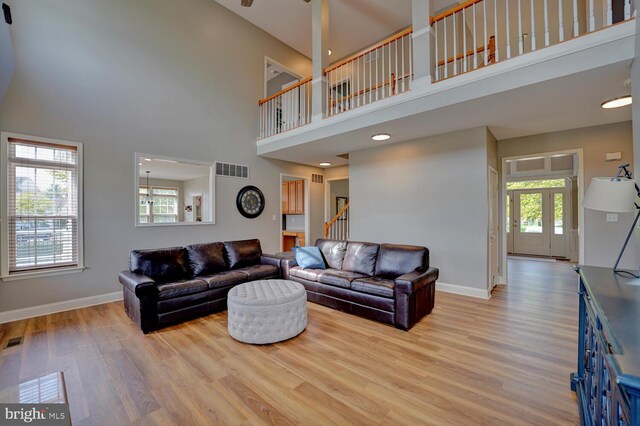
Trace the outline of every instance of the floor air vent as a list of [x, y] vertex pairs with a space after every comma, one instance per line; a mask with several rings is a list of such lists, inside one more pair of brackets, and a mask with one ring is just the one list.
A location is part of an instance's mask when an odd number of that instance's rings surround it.
[[240, 178], [249, 179], [249, 167], [245, 165], [240, 165], [220, 162], [216, 162], [216, 175], [220, 176]]
[[312, 181], [313, 183], [317, 183], [322, 184], [324, 180], [324, 176], [319, 174], [312, 174]]
[[23, 340], [23, 337], [19, 336], [21, 337], [15, 337], [8, 340], [6, 345], [5, 348], [8, 348], [16, 346], [21, 345]]

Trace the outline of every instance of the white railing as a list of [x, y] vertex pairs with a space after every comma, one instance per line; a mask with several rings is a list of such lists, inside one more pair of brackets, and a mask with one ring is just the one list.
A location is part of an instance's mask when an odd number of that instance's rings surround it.
[[355, 54], [328, 67], [323, 71], [327, 81], [327, 104], [326, 117], [332, 116], [408, 91], [410, 87], [413, 72], [412, 53], [412, 30], [409, 28], [382, 41], [373, 46]]
[[260, 131], [260, 138], [265, 138], [311, 123], [311, 107], [312, 91], [311, 78], [307, 78], [266, 98], [259, 101]]
[[430, 19], [435, 45], [435, 81], [442, 80], [504, 60], [559, 43], [612, 25], [635, 17], [635, 0], [622, 0], [619, 6], [613, 4], [612, 0], [469, 0]]
[[344, 208], [337, 213], [335, 217], [330, 220], [331, 221], [325, 223], [324, 230], [324, 237], [337, 240], [349, 240], [349, 232], [350, 234], [349, 226], [349, 203], [347, 203]]

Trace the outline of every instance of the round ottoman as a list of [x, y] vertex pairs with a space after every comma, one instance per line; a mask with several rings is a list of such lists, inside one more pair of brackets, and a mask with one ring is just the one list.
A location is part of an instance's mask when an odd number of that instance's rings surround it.
[[235, 339], [242, 342], [254, 344], [269, 344], [289, 339], [301, 333], [307, 327], [307, 303], [306, 292], [303, 286], [297, 282], [286, 280], [260, 280], [239, 285], [231, 289], [228, 294], [228, 332]]

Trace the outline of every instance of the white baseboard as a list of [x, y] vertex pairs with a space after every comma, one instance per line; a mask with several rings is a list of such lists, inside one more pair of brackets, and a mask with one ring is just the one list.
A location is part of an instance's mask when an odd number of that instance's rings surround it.
[[109, 293], [100, 295], [74, 299], [36, 306], [13, 310], [4, 312], [0, 312], [0, 324], [15, 321], [76, 309], [123, 300], [122, 290], [117, 292]]
[[490, 290], [486, 289], [473, 288], [459, 285], [443, 283], [438, 281], [436, 284], [436, 290], [439, 291], [466, 296], [474, 297], [484, 299], [489, 299], [491, 296]]

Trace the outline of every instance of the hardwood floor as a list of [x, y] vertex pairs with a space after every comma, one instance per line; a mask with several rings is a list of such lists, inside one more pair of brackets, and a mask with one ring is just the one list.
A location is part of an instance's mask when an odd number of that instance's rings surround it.
[[120, 303], [113, 303], [0, 325], [0, 348], [12, 337], [24, 335], [24, 344], [0, 351], [0, 390], [49, 372], [65, 371], [73, 425], [160, 424], [203, 424], [240, 425], [273, 423], [280, 424], [411, 424], [562, 425], [579, 423], [575, 397], [569, 388], [569, 374], [575, 369], [577, 348], [577, 277], [569, 264], [511, 260], [509, 288], [497, 287], [491, 300], [486, 301], [438, 292], [435, 311], [407, 332], [310, 303], [308, 329], [295, 339], [275, 345], [253, 346], [233, 341], [226, 332], [226, 311], [144, 336], [127, 318]]

